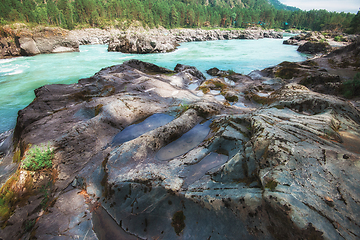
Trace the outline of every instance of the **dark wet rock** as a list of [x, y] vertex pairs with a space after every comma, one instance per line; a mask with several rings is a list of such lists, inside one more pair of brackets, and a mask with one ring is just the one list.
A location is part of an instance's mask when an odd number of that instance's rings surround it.
[[218, 74], [220, 70], [218, 68], [214, 67], [215, 68], [212, 68], [206, 71], [209, 75], [214, 76], [218, 76]]
[[297, 51], [310, 54], [322, 53], [326, 53], [331, 51], [332, 49], [330, 45], [326, 42], [307, 42], [304, 44], [299, 46], [299, 47], [297, 50]]
[[310, 88], [317, 92], [321, 93], [325, 93], [335, 95], [339, 94], [340, 92], [341, 81], [340, 76], [331, 74], [325, 72], [325, 73], [320, 72], [320, 73], [315, 75], [309, 76], [301, 80], [300, 83], [301, 84]]
[[12, 138], [13, 130], [9, 130], [9, 131], [4, 132], [0, 134], [0, 156], [6, 155], [9, 151], [11, 151], [12, 142]]
[[235, 74], [231, 71], [227, 70], [228, 71], [223, 70], [219, 70], [219, 69], [215, 67], [216, 68], [212, 68], [206, 71], [209, 75], [214, 76], [222, 77], [229, 76], [233, 74]]
[[181, 64], [177, 64], [174, 69], [175, 72], [179, 72], [188, 73], [193, 76], [200, 80], [200, 85], [206, 78], [201, 71], [200, 71], [195, 67]]
[[142, 72], [150, 74], [159, 74], [163, 73], [164, 74], [169, 73], [173, 73], [174, 71], [161, 67], [151, 63], [141, 61], [139, 60], [134, 59], [127, 61], [123, 64], [125, 64]]
[[[236, 239], [240, 236], [245, 239], [355, 239], [360, 237], [359, 171], [360, 165], [360, 111], [349, 102], [337, 97], [314, 92], [294, 82], [300, 81], [306, 72], [313, 82], [337, 82], [337, 77], [329, 72], [320, 72], [322, 61], [298, 63], [286, 62], [263, 71], [257, 79], [233, 73], [234, 80], [220, 77], [204, 81], [199, 88], [210, 92], [199, 94], [199, 90], [190, 91], [187, 87], [192, 78], [200, 80], [195, 68], [178, 64], [174, 71], [136, 60], [131, 60], [121, 65], [104, 68], [92, 77], [80, 80], [73, 85], [47, 85], [36, 90], [36, 99], [27, 107], [20, 111], [14, 134], [14, 152], [8, 151], [0, 164], [1, 173], [13, 173], [19, 165], [11, 162], [17, 151], [25, 153], [29, 144], [49, 143], [55, 153], [52, 173], [32, 173], [21, 170], [19, 179], [34, 175], [34, 181], [41, 190], [44, 182], [54, 183], [47, 191], [48, 201], [44, 209], [41, 204], [46, 195], [37, 192], [24, 203], [17, 206], [0, 233], [0, 237], [5, 239], [24, 238], [50, 239], [60, 237], [66, 238], [93, 239], [121, 238], [126, 239], [178, 239], [215, 239], [219, 238]], [[155, 126], [147, 120], [164, 114], [174, 116], [165, 121], [159, 120]], [[246, 96], [252, 107], [238, 107]], [[288, 78], [280, 79], [291, 70], [296, 72]], [[223, 102], [216, 99], [222, 93], [228, 100]], [[120, 137], [120, 142], [113, 144], [122, 133], [130, 138]], [[136, 135], [127, 129], [139, 127]], [[20, 185], [23, 192], [26, 181], [22, 180]], [[5, 161], [12, 169], [5, 169]]]
[[12, 37], [5, 37], [0, 39], [0, 58], [6, 58], [19, 56], [21, 55], [18, 41]]

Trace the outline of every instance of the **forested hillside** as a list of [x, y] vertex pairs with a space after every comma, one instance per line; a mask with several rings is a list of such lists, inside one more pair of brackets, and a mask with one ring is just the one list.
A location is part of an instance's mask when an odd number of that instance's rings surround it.
[[41, 24], [55, 25], [70, 29], [80, 26], [102, 27], [119, 22], [137, 20], [150, 27], [162, 26], [167, 28], [186, 27], [246, 27], [260, 25], [266, 28], [295, 28], [312, 30], [345, 29], [349, 27], [354, 14], [346, 13], [331, 13], [324, 10], [315, 11], [287, 10], [276, 8], [282, 8], [279, 2], [275, 0], [161, 0], [20, 0], [0, 0], [0, 19], [1, 23], [20, 21]]
[[295, 7], [289, 6], [283, 4], [278, 0], [268, 0], [276, 9], [285, 10], [296, 11], [301, 9]]

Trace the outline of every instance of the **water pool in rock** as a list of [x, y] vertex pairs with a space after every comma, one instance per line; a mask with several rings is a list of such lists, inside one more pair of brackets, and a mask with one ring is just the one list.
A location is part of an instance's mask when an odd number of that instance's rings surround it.
[[182, 177], [186, 178], [185, 179], [183, 185], [184, 188], [186, 188], [193, 183], [198, 180], [203, 176], [210, 170], [227, 162], [228, 158], [228, 156], [214, 152], [212, 152], [204, 158], [199, 162], [193, 165], [187, 166], [182, 173]]
[[210, 133], [210, 128], [211, 120], [209, 120], [204, 123], [200, 123], [190, 130], [181, 136], [181, 137], [162, 148], [158, 151], [155, 157], [158, 160], [163, 160], [161, 161], [169, 160], [186, 153], [200, 144], [206, 137]]
[[116, 135], [113, 139], [111, 145], [112, 143], [112, 146], [120, 145], [125, 142], [132, 140], [144, 134], [145, 133], [155, 129], [168, 123], [174, 119], [174, 117], [166, 114], [160, 113], [156, 113], [158, 114], [154, 114], [149, 117], [138, 123], [136, 123], [127, 127]]
[[97, 236], [100, 240], [110, 240], [114, 239], [125, 240], [135, 240], [139, 239], [139, 238], [124, 231], [121, 226], [119, 226], [111, 216], [110, 216], [101, 206], [97, 208], [92, 212], [92, 216], [93, 228]]

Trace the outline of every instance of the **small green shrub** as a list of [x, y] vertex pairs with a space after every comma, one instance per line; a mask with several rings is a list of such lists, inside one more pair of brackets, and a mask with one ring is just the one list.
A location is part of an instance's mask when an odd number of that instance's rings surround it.
[[37, 146], [36, 146], [28, 151], [22, 163], [22, 168], [26, 170], [35, 171], [52, 167], [52, 160], [54, 156], [54, 154], [52, 148], [51, 150], [49, 145], [46, 147], [42, 145], [41, 147]]
[[40, 204], [41, 208], [44, 210], [46, 210], [47, 207], [50, 199], [51, 183], [52, 182], [48, 182], [46, 185], [42, 186], [42, 189], [41, 187], [40, 192], [43, 196], [43, 198]]
[[185, 103], [183, 103], [180, 105], [179, 106], [180, 113], [182, 113], [188, 110], [189, 108], [189, 104]]
[[342, 94], [347, 98], [351, 98], [355, 97], [360, 96], [360, 72], [358, 72], [354, 77], [354, 79], [353, 80], [349, 80], [343, 83], [342, 88]]
[[227, 71], [229, 75], [234, 75], [235, 73], [235, 71], [231, 69], [230, 69]]
[[344, 36], [339, 35], [341, 36], [336, 36], [334, 37], [334, 41], [340, 42], [344, 40], [343, 37]]

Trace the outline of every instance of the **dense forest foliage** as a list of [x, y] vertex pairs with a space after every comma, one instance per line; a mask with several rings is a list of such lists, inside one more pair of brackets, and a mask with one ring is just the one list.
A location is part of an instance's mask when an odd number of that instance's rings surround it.
[[186, 27], [246, 27], [260, 25], [266, 28], [294, 28], [312, 30], [343, 30], [350, 27], [354, 14], [330, 12], [323, 10], [304, 11], [293, 9], [287, 10], [278, 0], [0, 0], [0, 19], [1, 23], [20, 21], [59, 26], [69, 29], [79, 26], [103, 27], [118, 22], [137, 20], [150, 27], [162, 26], [167, 28]]

